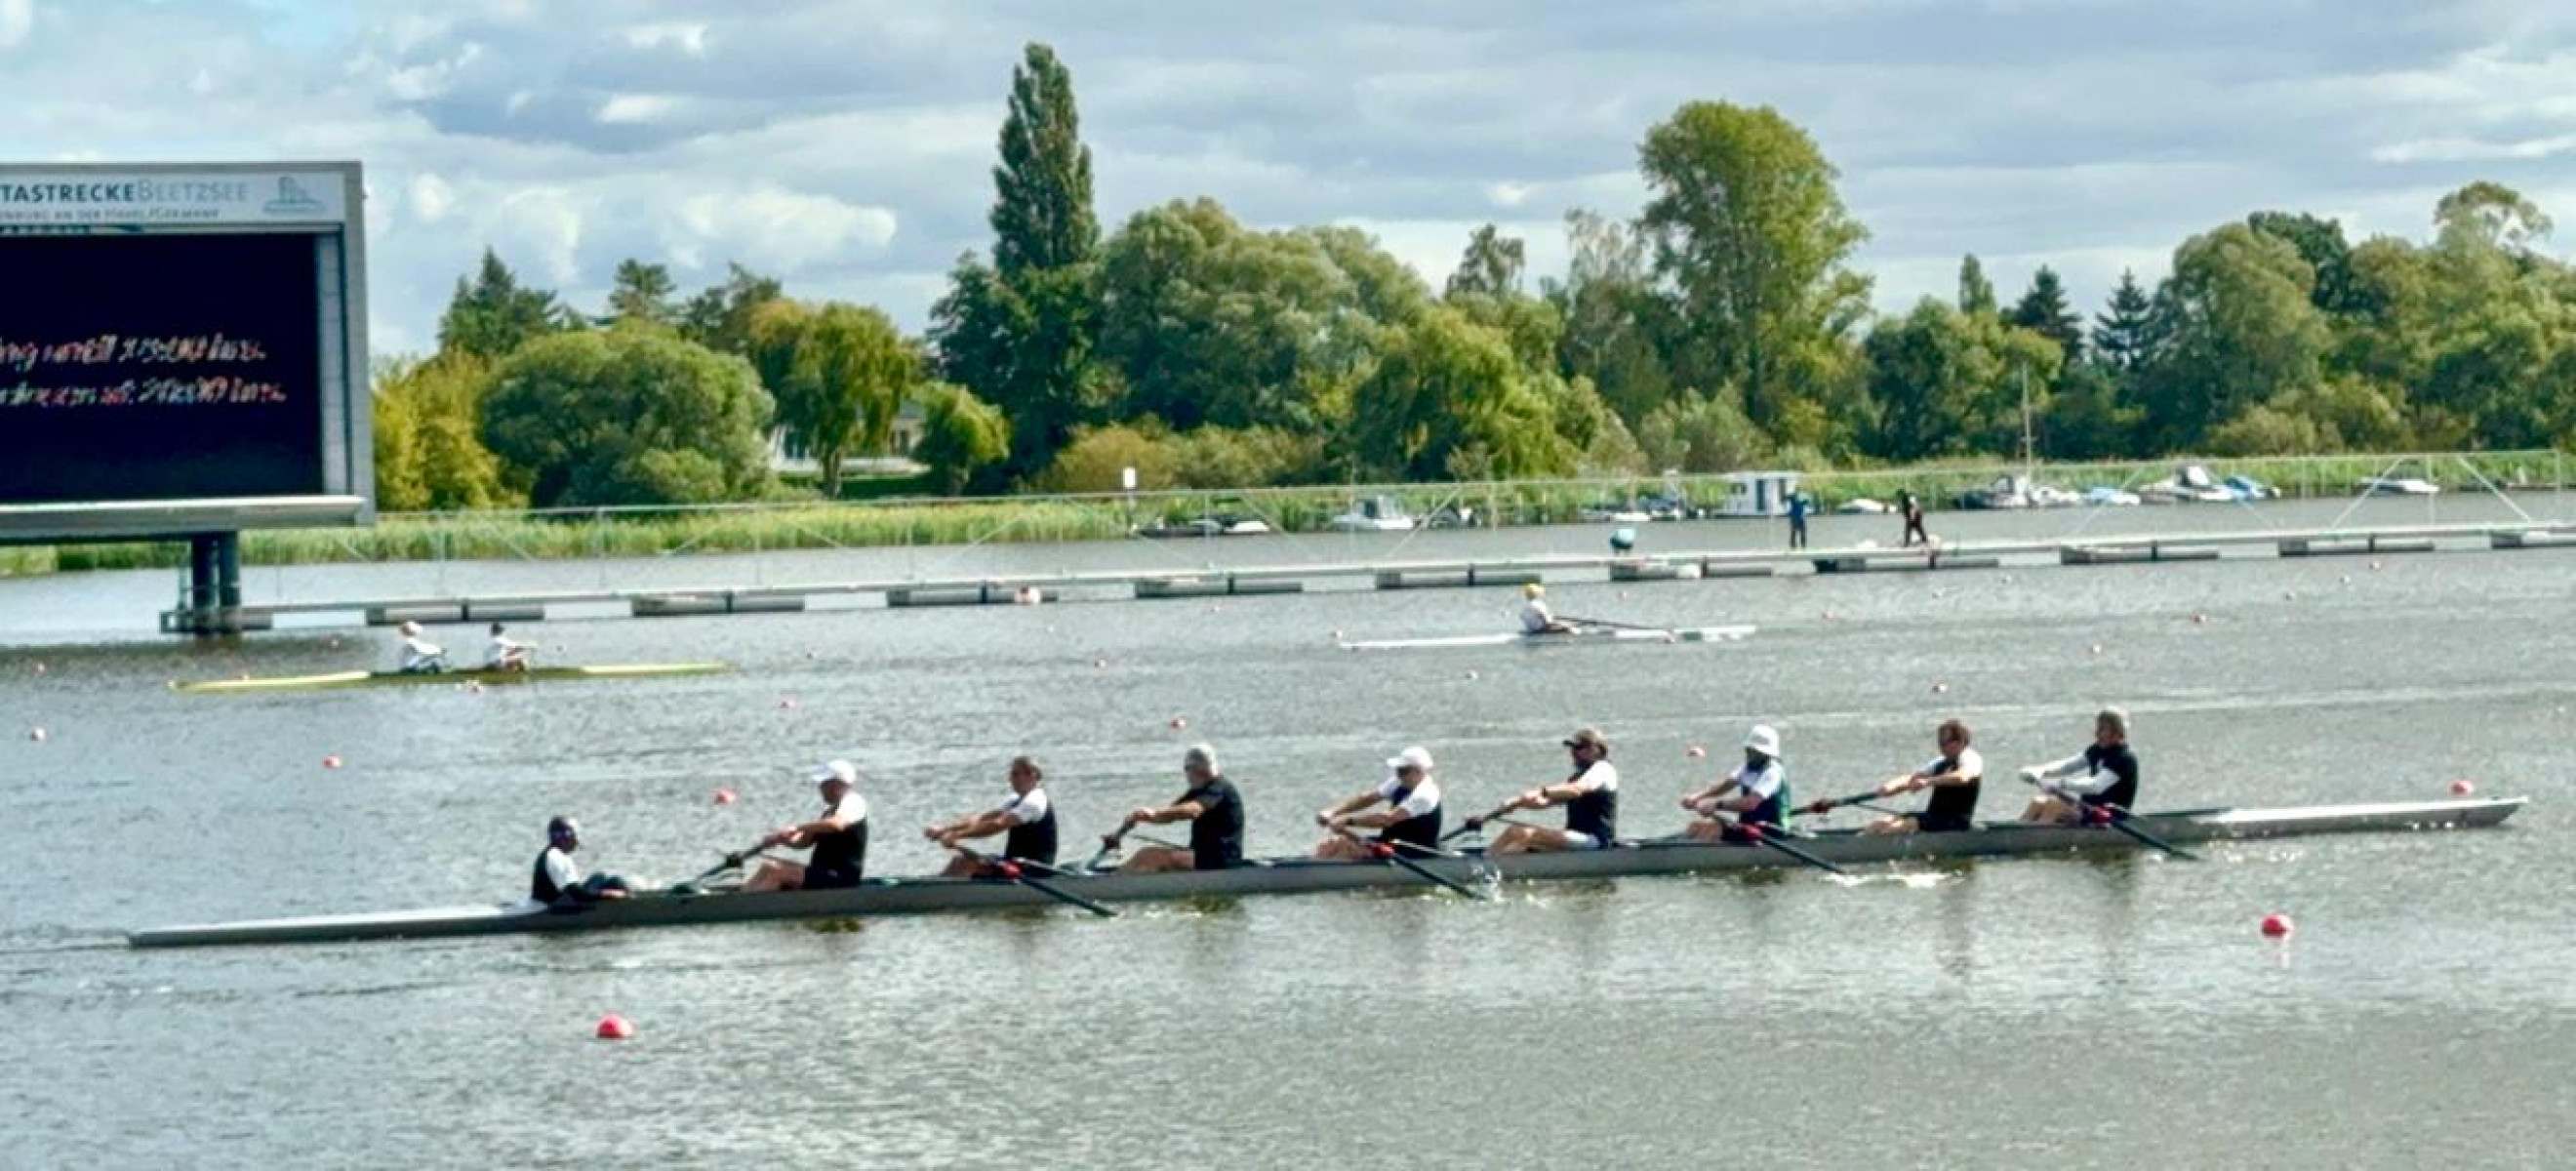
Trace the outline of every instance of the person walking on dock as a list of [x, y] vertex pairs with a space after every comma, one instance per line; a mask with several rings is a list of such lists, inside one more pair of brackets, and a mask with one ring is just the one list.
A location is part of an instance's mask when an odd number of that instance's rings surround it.
[[1909, 490], [1900, 490], [1899, 506], [1903, 524], [1901, 547], [1911, 547], [1919, 543], [1929, 545], [1931, 540], [1925, 527], [1924, 511], [1920, 500]]
[[1805, 493], [1793, 492], [1788, 502], [1789, 549], [1802, 549], [1808, 547], [1808, 526], [1809, 504]]

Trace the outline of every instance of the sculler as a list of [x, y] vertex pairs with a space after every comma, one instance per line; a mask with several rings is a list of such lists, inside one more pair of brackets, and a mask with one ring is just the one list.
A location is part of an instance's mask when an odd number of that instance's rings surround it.
[[1534, 636], [1575, 633], [1578, 629], [1575, 624], [1555, 618], [1544, 600], [1544, 588], [1538, 582], [1523, 584], [1522, 590], [1525, 600], [1520, 616], [1523, 634]]
[[400, 672], [404, 674], [433, 674], [445, 671], [447, 667], [443, 648], [426, 640], [420, 625], [417, 621], [404, 621], [398, 629], [400, 638]]
[[856, 791], [859, 773], [847, 760], [833, 760], [812, 773], [825, 806], [823, 815], [812, 821], [782, 828], [762, 839], [757, 848], [810, 848], [808, 862], [801, 864], [771, 859], [742, 886], [745, 893], [786, 890], [812, 890], [856, 887], [862, 880], [868, 844], [867, 803]]
[[[1769, 725], [1753, 725], [1743, 743], [1744, 761], [1714, 785], [1681, 798], [1681, 807], [1702, 816], [1684, 829], [1687, 836], [1701, 840], [1746, 840], [1738, 825], [1751, 824], [1766, 830], [1784, 829], [1788, 815], [1789, 791], [1778, 732]], [[1734, 814], [1733, 822], [1723, 819], [1720, 814]]]
[[1523, 809], [1535, 810], [1562, 804], [1566, 810], [1563, 829], [1515, 823], [1489, 843], [1488, 854], [1505, 854], [1600, 849], [1615, 842], [1618, 774], [1609, 759], [1610, 747], [1600, 731], [1586, 726], [1562, 741], [1574, 765], [1568, 779], [1557, 784], [1531, 789], [1509, 800], [1487, 818]]
[[579, 847], [579, 827], [571, 817], [553, 817], [547, 825], [548, 844], [538, 857], [532, 873], [531, 900], [559, 909], [572, 909], [605, 900], [625, 899], [630, 894], [629, 885], [621, 878], [603, 873], [587, 874], [571, 858]]
[[2139, 778], [2138, 760], [2128, 744], [2129, 722], [2123, 709], [2107, 706], [2096, 715], [2094, 742], [2078, 754], [2049, 764], [2026, 767], [2019, 773], [2025, 780], [2048, 785], [2056, 791], [2035, 797], [2024, 811], [2022, 820], [2039, 823], [2071, 824], [2087, 820], [2089, 811], [2102, 805], [2134, 810]]
[[[1409, 747], [1387, 762], [1388, 778], [1380, 784], [1317, 813], [1316, 821], [1330, 831], [1377, 829], [1376, 841], [1389, 844], [1405, 843], [1435, 851], [1443, 819], [1441, 790], [1432, 776], [1433, 761], [1426, 748]], [[1316, 858], [1332, 860], [1359, 860], [1371, 856], [1367, 843], [1345, 832], [1332, 832], [1314, 849]], [[1374, 812], [1362, 812], [1382, 803], [1384, 808]]]
[[1974, 810], [1980, 794], [1983, 772], [1982, 756], [1970, 746], [1973, 732], [1962, 721], [1951, 719], [1940, 724], [1935, 734], [1939, 755], [1911, 773], [1891, 779], [1880, 786], [1877, 795], [1888, 798], [1927, 789], [1932, 793], [1924, 809], [1917, 813], [1891, 815], [1874, 820], [1863, 829], [1863, 833], [1879, 835], [1925, 832], [1958, 832], [1973, 829]]
[[531, 657], [535, 648], [530, 644], [522, 643], [506, 637], [502, 623], [494, 622], [490, 625], [484, 665], [486, 670], [525, 672], [532, 664]]
[[1165, 871], [1222, 870], [1242, 863], [1245, 820], [1243, 802], [1234, 784], [1222, 775], [1211, 745], [1197, 744], [1185, 751], [1183, 767], [1189, 788], [1169, 806], [1135, 808], [1122, 821], [1116, 832], [1104, 838], [1104, 844], [1112, 846], [1137, 825], [1190, 822], [1189, 847], [1150, 846], [1138, 850], [1119, 867], [1120, 872], [1152, 873]]
[[[1031, 757], [1018, 756], [1009, 763], [1008, 783], [1012, 796], [997, 807], [924, 829], [924, 835], [946, 849], [967, 841], [1005, 834], [1002, 859], [1053, 866], [1058, 852], [1057, 822], [1050, 798], [1043, 786], [1043, 771]], [[977, 877], [998, 873], [997, 863], [960, 854], [952, 858], [944, 873], [950, 877]]]

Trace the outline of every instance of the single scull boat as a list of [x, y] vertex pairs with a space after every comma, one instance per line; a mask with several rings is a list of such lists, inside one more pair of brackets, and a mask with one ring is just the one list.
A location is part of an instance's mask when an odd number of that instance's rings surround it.
[[1586, 627], [1570, 633], [1532, 634], [1513, 632], [1422, 638], [1344, 642], [1339, 645], [1349, 650], [1439, 649], [1511, 645], [1542, 646], [1624, 642], [1710, 642], [1741, 641], [1757, 631], [1753, 625], [1728, 625], [1692, 628], [1672, 628]]
[[177, 690], [192, 693], [213, 693], [321, 689], [384, 685], [474, 682], [496, 684], [587, 679], [616, 679], [709, 674], [728, 670], [722, 662], [541, 667], [515, 671], [476, 669], [423, 673], [352, 671], [318, 675], [207, 681], [182, 684]]

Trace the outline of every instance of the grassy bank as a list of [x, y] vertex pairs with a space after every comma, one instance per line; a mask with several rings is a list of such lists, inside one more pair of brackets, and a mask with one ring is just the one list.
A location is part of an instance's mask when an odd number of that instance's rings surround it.
[[[585, 558], [779, 550], [1112, 539], [1139, 523], [1179, 522], [1216, 512], [1258, 517], [1284, 532], [1320, 531], [1360, 495], [1392, 495], [1418, 516], [1446, 508], [1472, 508], [1480, 523], [1511, 525], [1573, 522], [1585, 509], [1666, 491], [1662, 476], [1622, 479], [1142, 493], [1126, 496], [1028, 497], [762, 505], [690, 510], [603, 510], [595, 512], [420, 514], [389, 516], [370, 529], [261, 530], [245, 535], [244, 563], [268, 566], [347, 562]], [[2502, 485], [2555, 486], [2576, 469], [2565, 455], [2546, 451], [2405, 457], [2372, 456], [2202, 460], [2216, 476], [2246, 475], [2278, 487], [2289, 497], [2348, 497], [2356, 480], [2387, 471], [2432, 480], [2448, 492], [2481, 491], [2480, 477]], [[1856, 498], [1891, 500], [1909, 490], [1937, 508], [2013, 469], [1983, 460], [1890, 469], [1804, 472], [1803, 487], [1826, 510]], [[0, 574], [26, 574], [84, 570], [174, 567], [185, 563], [186, 547], [175, 542], [0, 548]], [[2167, 476], [2180, 460], [2040, 465], [2037, 480], [2079, 490], [2096, 484], [2133, 488]], [[1727, 485], [1715, 476], [1686, 476], [1671, 482], [1696, 506], [1714, 506], [1724, 500]]]

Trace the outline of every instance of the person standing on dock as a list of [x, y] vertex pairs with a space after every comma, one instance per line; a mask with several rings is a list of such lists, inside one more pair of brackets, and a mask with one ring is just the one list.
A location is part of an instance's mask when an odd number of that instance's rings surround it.
[[1576, 633], [1577, 628], [1574, 624], [1555, 618], [1544, 600], [1544, 587], [1535, 581], [1523, 584], [1522, 591], [1525, 600], [1520, 616], [1523, 633], [1530, 636]]
[[1803, 492], [1793, 492], [1788, 502], [1789, 549], [1802, 549], [1808, 547], [1808, 517], [1810, 509], [1808, 499]]
[[1103, 838], [1105, 847], [1115, 847], [1136, 825], [1190, 822], [1189, 844], [1186, 848], [1158, 845], [1141, 848], [1118, 868], [1120, 872], [1150, 873], [1166, 871], [1219, 870], [1242, 864], [1245, 821], [1243, 802], [1234, 784], [1222, 775], [1212, 747], [1202, 742], [1185, 751], [1183, 766], [1189, 788], [1169, 806], [1136, 808], [1123, 819], [1117, 831]]
[[[1053, 867], [1058, 853], [1057, 823], [1049, 795], [1042, 786], [1043, 770], [1028, 756], [1018, 756], [1009, 763], [1008, 784], [1013, 795], [998, 807], [924, 829], [924, 835], [944, 848], [954, 849], [960, 842], [1005, 834], [1002, 858]], [[998, 870], [995, 862], [959, 853], [943, 872], [947, 877], [980, 877]]]
[[2088, 819], [2094, 811], [2133, 810], [2139, 782], [2139, 763], [2128, 743], [2130, 723], [2123, 709], [2107, 706], [2096, 715], [2094, 742], [2077, 755], [2048, 764], [2027, 767], [2019, 771], [2023, 780], [2048, 786], [2051, 790], [2033, 798], [2023, 813], [2023, 821], [2048, 824], [2074, 824]]
[[[1443, 817], [1441, 790], [1431, 775], [1433, 760], [1425, 748], [1409, 747], [1387, 762], [1389, 774], [1384, 782], [1317, 813], [1317, 822], [1331, 833], [1313, 851], [1316, 858], [1330, 860], [1358, 860], [1370, 856], [1367, 843], [1347, 831], [1358, 829], [1377, 829], [1376, 842], [1392, 845], [1402, 843], [1436, 851]], [[1360, 812], [1382, 802], [1386, 808], [1377, 812]]]
[[484, 666], [487, 670], [511, 672], [525, 672], [530, 668], [534, 646], [506, 638], [503, 623], [491, 622]]
[[404, 621], [398, 629], [400, 638], [400, 674], [433, 674], [445, 671], [447, 667], [443, 648], [426, 640], [421, 625], [415, 621]]
[[[1752, 824], [1770, 832], [1785, 829], [1790, 795], [1786, 771], [1781, 761], [1781, 742], [1777, 731], [1768, 724], [1752, 726], [1745, 740], [1743, 763], [1716, 784], [1681, 798], [1681, 807], [1702, 817], [1685, 828], [1686, 836], [1705, 841], [1747, 841], [1738, 824]], [[1721, 814], [1735, 814], [1733, 823], [1723, 819]]]
[[1924, 511], [1920, 500], [1909, 490], [1901, 490], [1899, 496], [1899, 508], [1903, 524], [1901, 547], [1912, 547], [1917, 544], [1930, 544], [1931, 540], [1925, 527]]
[[856, 791], [859, 771], [847, 760], [835, 760], [817, 768], [813, 774], [826, 809], [813, 821], [781, 828], [761, 840], [757, 849], [811, 847], [808, 861], [803, 864], [771, 859], [741, 887], [744, 893], [791, 890], [816, 890], [855, 887], [862, 881], [868, 844], [867, 803]]
[[585, 874], [571, 856], [579, 847], [579, 828], [573, 818], [557, 815], [547, 825], [548, 844], [535, 861], [531, 885], [531, 900], [562, 910], [572, 910], [601, 901], [628, 898], [631, 892], [626, 880], [609, 874]]
[[1893, 797], [1930, 788], [1931, 796], [1921, 813], [1884, 816], [1865, 826], [1862, 832], [1874, 835], [1899, 835], [1920, 832], [1963, 832], [1974, 828], [1973, 817], [1983, 778], [1982, 757], [1971, 747], [1972, 731], [1961, 721], [1953, 719], [1942, 722], [1936, 732], [1938, 757], [1909, 774], [1886, 781], [1878, 788], [1879, 797]]
[[1496, 855], [1529, 852], [1553, 852], [1600, 849], [1615, 844], [1618, 774], [1609, 759], [1610, 747], [1600, 730], [1586, 726], [1562, 741], [1573, 762], [1573, 773], [1563, 782], [1526, 791], [1471, 825], [1518, 810], [1533, 810], [1562, 805], [1566, 810], [1563, 829], [1514, 822], [1490, 843], [1487, 853]]

